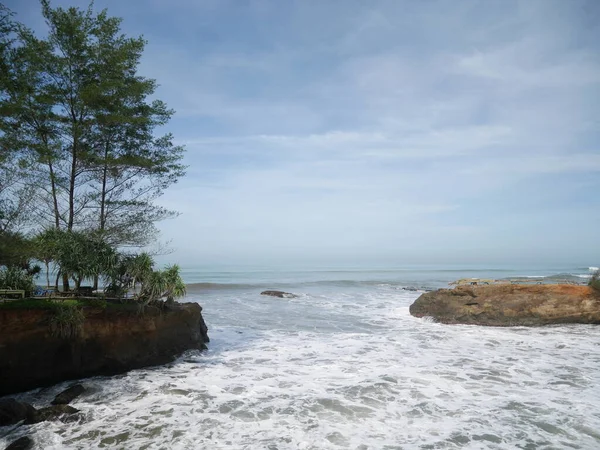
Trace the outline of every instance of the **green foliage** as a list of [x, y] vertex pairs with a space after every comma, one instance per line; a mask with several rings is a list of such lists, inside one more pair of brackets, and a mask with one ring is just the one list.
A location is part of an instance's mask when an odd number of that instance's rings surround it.
[[597, 292], [600, 293], [600, 271], [596, 271], [592, 276], [588, 284], [593, 289]]
[[57, 305], [50, 300], [46, 299], [37, 299], [25, 298], [27, 299], [22, 299], [7, 301], [0, 304], [0, 309], [5, 310], [12, 310], [16, 309], [21, 310], [31, 310], [44, 309], [42, 310], [55, 309]]
[[98, 309], [103, 309], [103, 310], [107, 308], [107, 301], [103, 299], [97, 298], [99, 299], [95, 299], [85, 300], [84, 305], [87, 306]]
[[36, 237], [39, 258], [45, 262], [52, 261], [58, 265], [60, 273], [65, 274], [75, 280], [77, 289], [83, 280], [98, 277], [110, 278], [118, 261], [118, 254], [115, 249], [101, 240], [97, 235], [81, 232], [71, 232], [54, 229], [49, 229]]
[[[13, 224], [22, 219], [38, 224], [71, 231], [80, 230], [94, 231], [102, 241], [115, 247], [125, 245], [140, 246], [148, 244], [156, 235], [155, 222], [176, 214], [153, 203], [165, 190], [184, 174], [183, 148], [174, 144], [171, 134], [158, 135], [157, 129], [167, 124], [173, 113], [162, 101], [154, 99], [157, 81], [140, 76], [137, 72], [146, 42], [142, 37], [127, 37], [121, 31], [121, 19], [109, 16], [105, 10], [95, 14], [91, 5], [88, 9], [52, 7], [48, 0], [42, 0], [42, 13], [48, 28], [47, 37], [40, 38], [21, 24], [14, 22], [9, 11], [0, 5], [0, 155], [0, 165], [5, 158], [12, 158], [10, 174], [14, 174], [15, 160], [24, 168], [13, 180], [26, 183], [27, 190], [22, 191], [23, 183], [11, 186], [11, 196], [0, 196], [0, 231], [3, 221]], [[0, 194], [5, 184], [0, 170]], [[32, 205], [27, 214], [20, 214], [26, 205]], [[29, 201], [35, 192], [35, 202]]]
[[29, 273], [28, 271], [16, 266], [0, 267], [0, 289], [23, 290], [25, 291], [25, 295], [31, 295], [35, 288], [35, 284], [33, 280], [33, 274]]
[[144, 281], [143, 287], [140, 293], [139, 298], [143, 304], [147, 304], [158, 301], [165, 298], [169, 301], [174, 301], [175, 298], [185, 297], [186, 291], [185, 285], [179, 273], [180, 270], [178, 265], [173, 265], [161, 270], [152, 271]]
[[53, 311], [50, 321], [50, 326], [52, 334], [57, 337], [64, 338], [74, 338], [80, 336], [83, 330], [83, 327], [85, 316], [82, 309], [75, 305], [63, 304], [59, 304]]
[[[63, 289], [69, 289], [69, 278], [74, 279], [78, 288], [83, 279], [92, 278], [96, 287], [100, 277], [111, 281], [111, 289], [121, 293], [132, 277], [134, 289], [145, 290], [145, 284], [153, 276], [155, 287], [160, 285], [152, 271], [153, 262], [148, 255], [120, 256], [115, 249], [124, 246], [145, 246], [153, 240], [158, 232], [154, 223], [177, 214], [155, 204], [155, 200], [184, 174], [183, 147], [175, 145], [172, 134], [160, 135], [157, 130], [167, 124], [174, 112], [163, 102], [155, 98], [157, 81], [138, 75], [138, 69], [146, 43], [142, 37], [126, 37], [121, 30], [121, 19], [109, 16], [105, 10], [95, 14], [91, 4], [87, 9], [52, 7], [49, 0], [41, 0], [42, 12], [47, 28], [47, 36], [41, 36], [14, 20], [11, 12], [0, 3], [0, 265], [26, 265], [33, 255], [46, 265], [46, 284], [50, 285], [49, 275], [51, 266], [63, 275]], [[46, 228], [35, 238], [33, 248], [16, 232], [24, 226], [35, 229]]]
[[21, 234], [7, 231], [0, 231], [0, 266], [17, 266], [22, 267], [26, 266], [33, 257], [35, 257], [35, 243]]

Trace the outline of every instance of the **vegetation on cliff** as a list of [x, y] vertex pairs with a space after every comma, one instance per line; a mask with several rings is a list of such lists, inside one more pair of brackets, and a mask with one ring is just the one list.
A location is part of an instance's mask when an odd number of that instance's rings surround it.
[[95, 290], [101, 281], [113, 296], [121, 296], [132, 287], [136, 299], [147, 304], [164, 298], [172, 299], [185, 293], [177, 265], [156, 271], [149, 255], [121, 251], [125, 248], [141, 248], [154, 241], [157, 235], [156, 222], [178, 214], [155, 204], [155, 200], [185, 173], [182, 147], [174, 144], [172, 134], [158, 134], [158, 129], [167, 124], [173, 113], [164, 102], [155, 98], [156, 81], [139, 75], [138, 68], [146, 43], [142, 37], [126, 37], [121, 30], [121, 19], [109, 16], [106, 10], [96, 13], [91, 8], [53, 8], [48, 0], [40, 0], [42, 13], [47, 25], [47, 35], [41, 38], [16, 20], [11, 12], [0, 2], [0, 289], [21, 289], [29, 296], [34, 289], [33, 276], [41, 270], [30, 264], [36, 260], [45, 266], [46, 285], [57, 287], [62, 279], [62, 290], [80, 289], [84, 280], [90, 280]]
[[600, 294], [600, 270], [597, 270], [592, 276], [589, 282], [589, 286], [595, 291], [599, 294]]

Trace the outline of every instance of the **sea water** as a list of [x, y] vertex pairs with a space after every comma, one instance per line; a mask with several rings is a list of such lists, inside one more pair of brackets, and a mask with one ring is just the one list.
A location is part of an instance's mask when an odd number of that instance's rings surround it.
[[[216, 271], [205, 268], [183, 270], [189, 284], [187, 300], [201, 303], [211, 339], [207, 352], [188, 352], [169, 365], [133, 371], [120, 376], [83, 379], [87, 392], [71, 404], [84, 414], [73, 423], [51, 422], [0, 429], [0, 449], [22, 435], [32, 435], [38, 449], [367, 449], [600, 449], [600, 327], [585, 325], [504, 328], [444, 325], [412, 317], [407, 308], [425, 290], [443, 286], [455, 278], [570, 277], [584, 281], [589, 274], [588, 268], [530, 269], [526, 270], [481, 268], [446, 269], [421, 267], [371, 270], [325, 268], [318, 270], [229, 269]], [[44, 407], [68, 382], [53, 387], [22, 394], [18, 398]], [[299, 295], [295, 298], [276, 298], [259, 295], [263, 289], [282, 289]]]

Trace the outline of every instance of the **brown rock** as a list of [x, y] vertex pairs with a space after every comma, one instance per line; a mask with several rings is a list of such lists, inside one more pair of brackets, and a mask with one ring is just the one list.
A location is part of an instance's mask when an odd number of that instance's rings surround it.
[[592, 324], [600, 324], [600, 295], [587, 286], [571, 285], [520, 285], [502, 284], [486, 286], [459, 286], [454, 289], [442, 289], [421, 295], [410, 307], [410, 313], [417, 317], [430, 317], [439, 322], [449, 324], [471, 324], [493, 326], [532, 326], [573, 323]]

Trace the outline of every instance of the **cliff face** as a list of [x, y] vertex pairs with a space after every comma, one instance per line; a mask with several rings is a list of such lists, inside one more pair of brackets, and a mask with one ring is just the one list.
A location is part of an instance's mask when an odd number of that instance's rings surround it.
[[423, 294], [410, 307], [410, 313], [417, 317], [429, 316], [440, 322], [450, 324], [472, 324], [494, 326], [535, 326], [553, 324], [580, 323], [587, 324], [600, 324], [600, 295], [587, 286], [565, 285], [517, 285], [504, 284], [484, 286], [460, 286], [454, 289], [443, 289]]
[[86, 310], [83, 328], [79, 336], [74, 338], [60, 338], [52, 334], [49, 324], [52, 312], [41, 310], [0, 310], [0, 396], [72, 379], [98, 375], [111, 375], [137, 368], [170, 362], [179, 354], [188, 349], [203, 349], [208, 341], [207, 329], [201, 314], [202, 308], [196, 303], [178, 304], [164, 312], [150, 306], [142, 316], [137, 313], [137, 307], [120, 310]]

